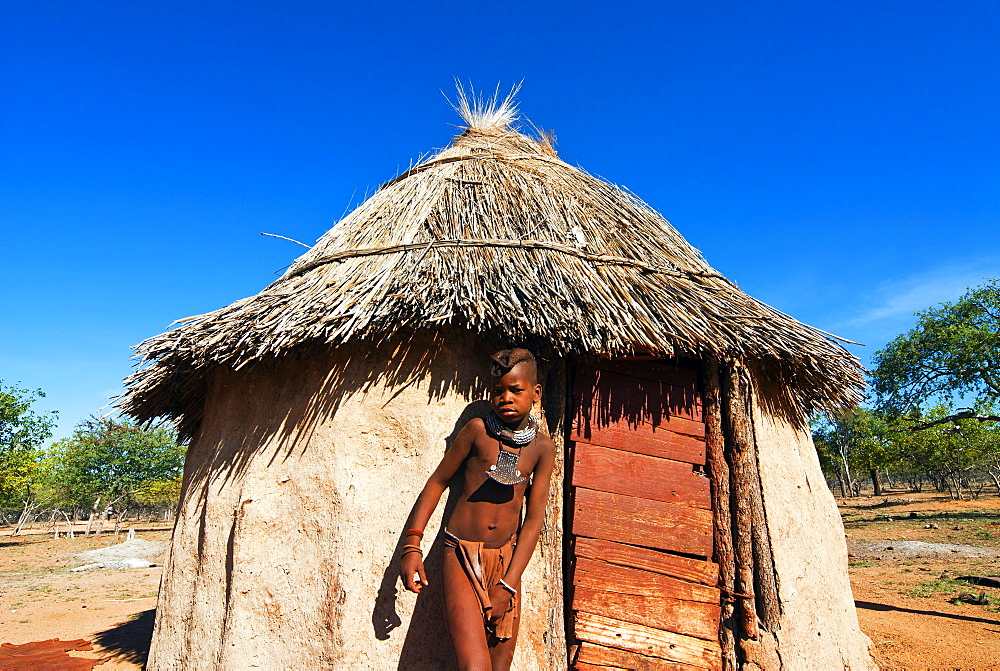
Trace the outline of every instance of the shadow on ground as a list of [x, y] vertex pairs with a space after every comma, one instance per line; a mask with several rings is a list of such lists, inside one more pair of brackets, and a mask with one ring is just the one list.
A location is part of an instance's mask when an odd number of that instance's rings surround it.
[[95, 635], [93, 640], [116, 658], [121, 659], [144, 666], [147, 660], [152, 636], [155, 616], [155, 608], [140, 613], [130, 620]]
[[997, 618], [984, 618], [954, 614], [943, 613], [938, 611], [914, 609], [885, 604], [862, 601], [855, 601], [856, 607], [870, 610], [883, 611], [890, 611], [910, 613], [920, 615], [933, 616], [973, 622], [978, 622], [990, 624], [1000, 624]]

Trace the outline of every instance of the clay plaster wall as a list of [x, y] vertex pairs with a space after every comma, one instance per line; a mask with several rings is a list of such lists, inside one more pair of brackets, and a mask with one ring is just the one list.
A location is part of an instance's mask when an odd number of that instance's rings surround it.
[[808, 426], [790, 419], [796, 414], [787, 410], [779, 390], [766, 384], [766, 374], [758, 374], [758, 391], [754, 406], [754, 420], [766, 521], [771, 540], [782, 612], [780, 628], [775, 632], [781, 667], [784, 671], [812, 671], [816, 669], [848, 669], [856, 671], [877, 669], [869, 653], [870, 640], [859, 628], [847, 567], [847, 551], [842, 520], [822, 472]]
[[[442, 669], [451, 668], [451, 649], [440, 615], [440, 524], [444, 500], [425, 532], [430, 585], [419, 598], [399, 588], [395, 558], [402, 543], [399, 536], [418, 493], [457, 431], [477, 412], [487, 384], [485, 358], [491, 352], [472, 336], [423, 334], [406, 351], [396, 342], [304, 354], [300, 358], [258, 364], [251, 370], [218, 372], [209, 392], [203, 426], [189, 450], [182, 501], [162, 585], [148, 669]], [[565, 643], [562, 637], [561, 486], [553, 482], [550, 513], [540, 544], [525, 574], [521, 635], [515, 664], [518, 669], [565, 669]]]

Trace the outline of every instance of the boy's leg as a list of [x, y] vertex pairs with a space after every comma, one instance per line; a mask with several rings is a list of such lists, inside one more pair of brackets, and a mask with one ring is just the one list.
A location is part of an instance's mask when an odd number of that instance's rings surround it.
[[489, 671], [493, 668], [490, 651], [488, 647], [482, 612], [479, 601], [466, 574], [462, 568], [453, 549], [446, 546], [442, 566], [445, 619], [456, 656], [459, 671]]
[[518, 618], [514, 624], [511, 638], [499, 642], [489, 649], [492, 663], [492, 671], [509, 671], [511, 666], [518, 634], [520, 618]]

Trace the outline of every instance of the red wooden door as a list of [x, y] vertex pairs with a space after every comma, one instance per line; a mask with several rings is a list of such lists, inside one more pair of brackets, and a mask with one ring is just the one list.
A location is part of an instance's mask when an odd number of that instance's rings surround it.
[[720, 668], [718, 637], [720, 606], [716, 564], [712, 563], [712, 516], [709, 479], [703, 474], [706, 458], [701, 402], [695, 372], [656, 362], [615, 362], [612, 370], [577, 367], [572, 394], [573, 416], [570, 429], [571, 485], [568, 495], [571, 539], [571, 601], [573, 637], [579, 645], [574, 662], [577, 669], [609, 667], [631, 669]]

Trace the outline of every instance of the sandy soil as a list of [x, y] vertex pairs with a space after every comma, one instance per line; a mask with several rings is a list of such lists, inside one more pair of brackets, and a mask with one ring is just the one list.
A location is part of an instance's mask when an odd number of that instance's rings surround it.
[[[955, 502], [935, 494], [894, 493], [885, 497], [852, 499], [841, 503], [849, 545], [852, 585], [861, 626], [873, 642], [873, 652], [881, 669], [1000, 669], [1000, 589], [979, 587], [952, 579], [961, 576], [1000, 576], [1000, 501], [994, 498]], [[954, 601], [963, 592], [977, 598], [982, 591], [990, 602], [982, 605]]]
[[[1000, 500], [994, 498], [955, 502], [941, 495], [895, 492], [885, 497], [863, 497], [840, 502], [849, 544], [852, 584], [862, 630], [873, 640], [873, 652], [882, 670], [965, 669], [1000, 669], [1000, 588], [974, 586], [953, 579], [960, 576], [1000, 576]], [[106, 533], [97, 538], [53, 539], [51, 535], [34, 534], [16, 537], [0, 536], [0, 643], [20, 644], [56, 638], [63, 640], [86, 639], [95, 643], [94, 650], [69, 652], [70, 656], [94, 659], [109, 658], [98, 670], [140, 669], [148, 650], [161, 568], [73, 571], [69, 568], [92, 562], [94, 558], [75, 558], [76, 553], [117, 545], [126, 539]], [[163, 543], [169, 539], [168, 528], [137, 528], [137, 539]], [[980, 604], [955, 601], [963, 593], [976, 598], [982, 591], [990, 603]], [[146, 556], [155, 562], [162, 558]]]
[[[160, 567], [118, 570], [98, 569], [73, 573], [69, 568], [92, 562], [94, 558], [76, 559], [75, 553], [117, 545], [125, 541], [125, 535], [103, 534], [99, 537], [54, 539], [50, 534], [30, 534], [11, 538], [8, 531], [0, 539], [0, 643], [20, 644], [57, 638], [63, 640], [87, 639], [94, 643], [94, 650], [69, 652], [71, 657], [111, 659], [98, 667], [102, 671], [141, 668], [147, 652], [160, 576]], [[169, 541], [169, 528], [160, 527], [137, 527], [137, 538], [146, 541]], [[153, 556], [154, 563], [163, 558]]]

